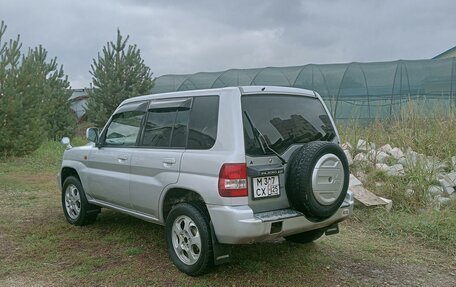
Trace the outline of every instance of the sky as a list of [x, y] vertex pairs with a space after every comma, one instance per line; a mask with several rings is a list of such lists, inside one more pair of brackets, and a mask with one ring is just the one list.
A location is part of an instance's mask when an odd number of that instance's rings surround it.
[[49, 57], [57, 57], [58, 64], [62, 64], [73, 88], [88, 87], [91, 81], [90, 65], [107, 42], [115, 40], [117, 28], [124, 35], [130, 35], [129, 43], [137, 45], [145, 62], [151, 69], [156, 77], [166, 74], [184, 74], [205, 71], [220, 71], [232, 68], [254, 68], [272, 66], [288, 66], [332, 63], [385, 61], [403, 59], [425, 59], [430, 58], [456, 45], [456, 1], [452, 0], [370, 0], [332, 0], [320, 1], [274, 0], [185, 1], [111, 0], [80, 0], [76, 1], [64, 0], [0, 0], [0, 20], [4, 20], [8, 27], [3, 41], [20, 35], [24, 49], [42, 44], [47, 49]]

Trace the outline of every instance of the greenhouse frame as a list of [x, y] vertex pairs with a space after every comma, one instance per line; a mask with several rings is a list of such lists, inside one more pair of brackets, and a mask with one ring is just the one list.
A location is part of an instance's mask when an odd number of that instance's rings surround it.
[[416, 60], [401, 60], [386, 62], [361, 63], [355, 62], [343, 64], [310, 64], [301, 66], [279, 67], [271, 67], [251, 69], [231, 69], [219, 72], [203, 72], [185, 75], [164, 75], [156, 78], [152, 93], [156, 93], [235, 86], [262, 85], [296, 87], [317, 91], [322, 97], [335, 118], [339, 120], [353, 119], [358, 120], [390, 118], [398, 114], [405, 105], [410, 102], [415, 102], [420, 105], [454, 107], [456, 103], [456, 57], [444, 59]]

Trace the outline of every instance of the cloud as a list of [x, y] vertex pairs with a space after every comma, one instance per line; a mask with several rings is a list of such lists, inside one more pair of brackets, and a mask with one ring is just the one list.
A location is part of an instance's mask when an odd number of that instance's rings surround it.
[[349, 1], [262, 1], [258, 0], [244, 1], [239, 0], [227, 1], [120, 1], [88, 1], [53, 0], [33, 1], [18, 0], [14, 1], [0, 0], [0, 19], [4, 19], [8, 26], [8, 38], [20, 33], [25, 47], [41, 44], [48, 50], [51, 57], [56, 56], [69, 76], [73, 87], [89, 86], [90, 78], [89, 70], [92, 60], [107, 42], [115, 39], [118, 26], [124, 35], [130, 34], [130, 42], [138, 45], [146, 62], [157, 76], [169, 73], [189, 73], [240, 68], [362, 61], [378, 61], [429, 58], [455, 45], [453, 34], [456, 28], [453, 15], [456, 5], [450, 0], [433, 3], [426, 1], [363, 1], [359, 0]]

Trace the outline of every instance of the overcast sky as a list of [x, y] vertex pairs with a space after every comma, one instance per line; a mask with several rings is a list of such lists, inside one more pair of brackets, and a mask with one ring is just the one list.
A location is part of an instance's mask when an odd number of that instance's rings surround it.
[[302, 65], [312, 63], [335, 63], [357, 61], [363, 62], [430, 58], [456, 45], [456, 0], [362, 1], [293, 1], [242, 0], [210, 1], [151, 1], [145, 0], [115, 1], [100, 0], [94, 1], [42, 0], [38, 1], [0, 0], [0, 17], [8, 26], [6, 39], [20, 34], [24, 47], [32, 47], [41, 44], [47, 49], [50, 57], [56, 57], [67, 73], [73, 88], [87, 87], [91, 81], [89, 71], [92, 60], [108, 41], [115, 40], [117, 26], [123, 35], [130, 34], [130, 44], [137, 44], [147, 65], [151, 67], [155, 77], [162, 75], [225, 70], [231, 68], [252, 68], [256, 67]]

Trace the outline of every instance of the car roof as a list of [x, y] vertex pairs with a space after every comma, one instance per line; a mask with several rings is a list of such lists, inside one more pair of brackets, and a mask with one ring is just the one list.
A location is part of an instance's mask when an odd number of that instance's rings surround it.
[[205, 96], [219, 94], [224, 91], [235, 90], [239, 90], [242, 95], [247, 94], [294, 94], [306, 96], [316, 97], [316, 93], [314, 91], [305, 89], [295, 88], [276, 86], [239, 86], [235, 87], [229, 87], [209, 89], [195, 90], [188, 90], [184, 91], [153, 94], [146, 95], [130, 98], [123, 101], [121, 105], [128, 103], [140, 101], [145, 101], [155, 99], [165, 98], [180, 97]]

